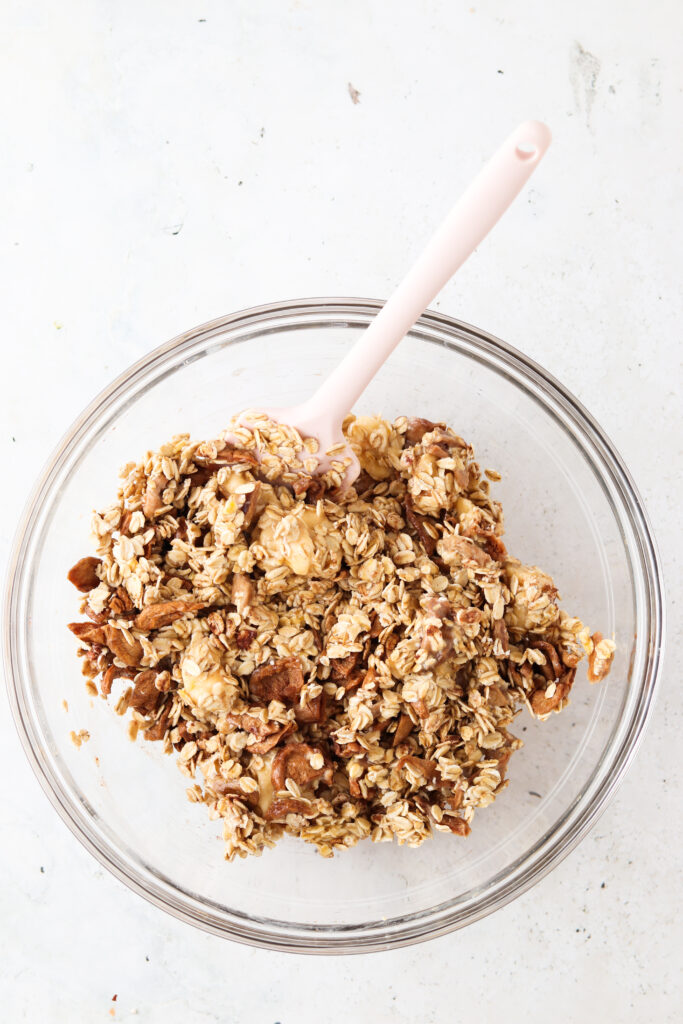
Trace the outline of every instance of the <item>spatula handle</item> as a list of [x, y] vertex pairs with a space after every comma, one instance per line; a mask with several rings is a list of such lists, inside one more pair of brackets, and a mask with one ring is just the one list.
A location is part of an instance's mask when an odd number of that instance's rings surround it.
[[529, 121], [519, 126], [484, 167], [452, 209], [402, 282], [354, 346], [306, 405], [311, 415], [333, 419], [337, 425], [352, 407], [394, 349], [443, 287], [489, 232], [518, 194], [544, 155], [551, 141], [550, 130], [541, 122]]

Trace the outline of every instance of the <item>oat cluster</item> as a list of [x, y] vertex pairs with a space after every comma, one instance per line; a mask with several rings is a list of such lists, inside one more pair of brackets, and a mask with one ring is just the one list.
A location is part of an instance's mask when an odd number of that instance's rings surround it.
[[482, 474], [470, 446], [450, 429], [423, 419], [349, 417], [343, 429], [363, 468], [353, 488], [342, 490], [342, 455], [325, 476], [314, 476], [316, 442], [263, 417], [244, 427], [233, 421], [220, 439], [199, 443], [181, 434], [140, 462], [124, 466], [117, 502], [93, 518], [97, 552], [75, 564], [68, 576], [83, 594], [84, 621], [74, 623], [90, 691], [111, 699], [120, 715], [130, 710], [130, 732], [161, 743], [189, 780], [188, 797], [207, 805], [211, 818], [222, 818], [227, 858], [259, 853], [285, 833], [313, 842], [325, 857], [364, 838], [418, 845], [435, 830], [466, 837], [476, 809], [488, 806], [505, 785], [508, 760], [521, 743], [509, 730], [522, 707], [540, 719], [565, 707], [579, 661], [587, 654], [592, 682], [608, 673], [615, 646], [558, 608], [558, 593], [549, 575], [506, 554], [501, 506], [489, 494], [493, 471]]

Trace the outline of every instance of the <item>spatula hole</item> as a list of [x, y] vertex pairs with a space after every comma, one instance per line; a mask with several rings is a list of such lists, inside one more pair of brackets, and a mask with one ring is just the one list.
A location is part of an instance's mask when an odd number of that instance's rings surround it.
[[519, 158], [523, 160], [527, 160], [535, 156], [537, 152], [536, 146], [531, 143], [519, 143], [516, 148], [516, 153]]

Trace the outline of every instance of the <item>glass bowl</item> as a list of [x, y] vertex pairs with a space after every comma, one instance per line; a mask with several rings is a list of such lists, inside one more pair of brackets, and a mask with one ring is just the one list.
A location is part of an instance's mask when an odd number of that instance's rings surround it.
[[[592, 688], [580, 672], [567, 710], [542, 724], [520, 715], [515, 732], [526, 744], [510, 763], [510, 785], [489, 809], [478, 812], [470, 838], [438, 835], [418, 849], [366, 842], [327, 861], [304, 843], [288, 838], [264, 856], [228, 864], [223, 860], [220, 822], [209, 822], [205, 807], [187, 802], [183, 777], [155, 743], [130, 743], [124, 723], [104, 701], [87, 696], [68, 622], [74, 618], [79, 598], [65, 577], [69, 567], [89, 549], [89, 513], [114, 499], [118, 467], [183, 430], [198, 438], [213, 438], [233, 412], [253, 405], [291, 405], [311, 394], [381, 307], [379, 302], [359, 299], [288, 301], [235, 313], [185, 333], [139, 361], [95, 399], [61, 442], [31, 497], [15, 543], [8, 588], [5, 638], [10, 698], [26, 753], [47, 795], [72, 832], [113, 874], [156, 905], [209, 932], [272, 949], [324, 953], [386, 949], [445, 933], [482, 917], [531, 887], [578, 843], [602, 811], [630, 764], [652, 708], [662, 651], [663, 607], [658, 559], [641, 501], [618, 455], [595, 421], [561, 385], [525, 356], [478, 329], [430, 311], [421, 318], [364, 394], [357, 411], [415, 415], [445, 421], [474, 445], [480, 464], [503, 473], [493, 492], [506, 509], [506, 545], [514, 555], [550, 570], [561, 592], [564, 606], [618, 643], [609, 680]], [[87, 729], [92, 739], [77, 750], [69, 739], [70, 730]]]

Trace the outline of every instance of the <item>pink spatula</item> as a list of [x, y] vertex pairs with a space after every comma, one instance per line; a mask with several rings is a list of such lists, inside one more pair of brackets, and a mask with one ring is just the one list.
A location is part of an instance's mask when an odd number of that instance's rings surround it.
[[[551, 141], [550, 129], [540, 122], [528, 121], [518, 127], [485, 166], [452, 209], [394, 293], [349, 352], [311, 398], [301, 405], [261, 411], [272, 420], [295, 427], [302, 436], [316, 438], [319, 444], [317, 473], [328, 471], [331, 460], [325, 453], [335, 446], [334, 461], [349, 459], [344, 481], [346, 486], [352, 484], [359, 472], [358, 462], [342, 433], [342, 422], [369, 383], [404, 336], [448, 281], [490, 231], [520, 191], [545, 153]], [[249, 424], [250, 412], [240, 418], [244, 424]]]

